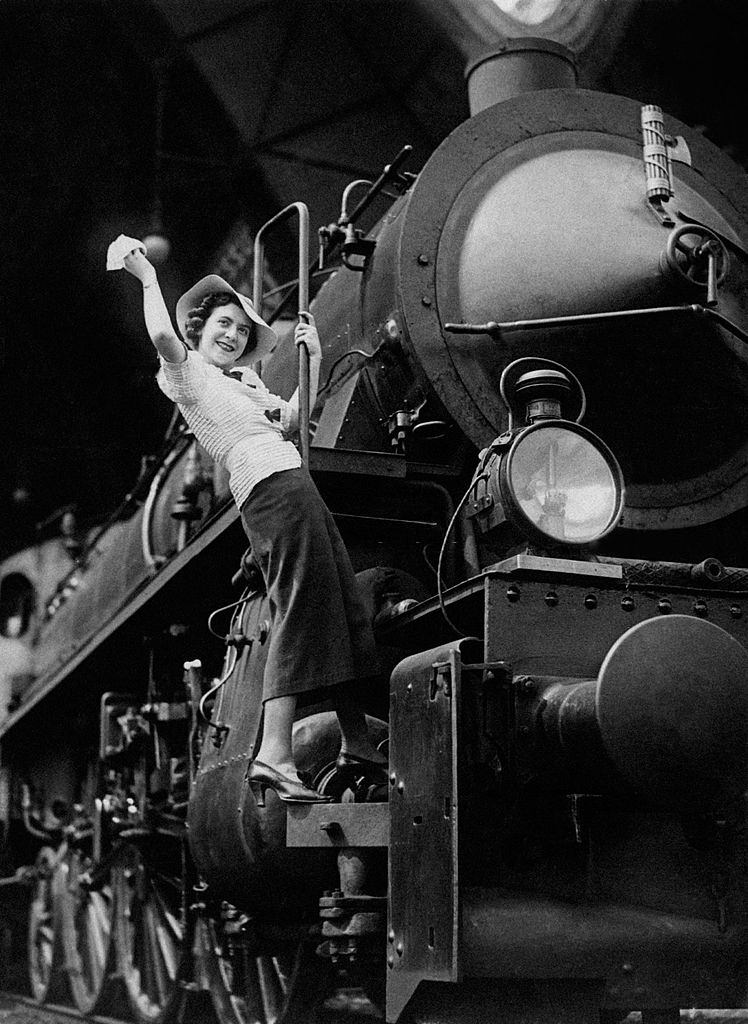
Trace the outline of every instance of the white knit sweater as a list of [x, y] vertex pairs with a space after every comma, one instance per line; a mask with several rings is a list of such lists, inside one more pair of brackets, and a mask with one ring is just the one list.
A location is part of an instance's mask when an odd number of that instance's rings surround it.
[[222, 370], [206, 362], [198, 352], [189, 349], [185, 362], [173, 364], [162, 359], [157, 381], [162, 391], [178, 405], [189, 427], [210, 456], [229, 471], [231, 491], [239, 508], [258, 482], [276, 472], [301, 467], [301, 459], [295, 446], [282, 436], [290, 427], [290, 410], [287, 402], [271, 394], [259, 377], [251, 368], [241, 367], [242, 381], [225, 376]]

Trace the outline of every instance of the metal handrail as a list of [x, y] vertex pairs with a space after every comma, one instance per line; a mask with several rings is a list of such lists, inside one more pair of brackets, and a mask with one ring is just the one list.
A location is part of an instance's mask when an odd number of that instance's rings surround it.
[[[282, 223], [297, 213], [299, 218], [298, 247], [298, 313], [300, 320], [303, 313], [308, 313], [309, 293], [309, 270], [308, 266], [309, 238], [309, 208], [302, 202], [295, 202], [284, 208], [260, 228], [255, 238], [254, 255], [253, 303], [258, 313], [262, 316], [264, 251], [264, 235], [272, 228]], [[310, 360], [307, 345], [299, 344], [299, 424], [301, 455], [304, 465], [308, 467], [310, 442], [310, 395], [309, 391], [310, 375], [309, 366]]]
[[615, 320], [621, 320], [658, 315], [671, 316], [681, 314], [707, 318], [715, 321], [739, 341], [748, 344], [748, 333], [717, 310], [698, 304], [680, 306], [649, 307], [626, 310], [601, 312], [505, 322], [490, 321], [482, 324], [444, 323], [444, 331], [456, 334], [486, 334], [498, 340], [504, 332], [532, 330]]

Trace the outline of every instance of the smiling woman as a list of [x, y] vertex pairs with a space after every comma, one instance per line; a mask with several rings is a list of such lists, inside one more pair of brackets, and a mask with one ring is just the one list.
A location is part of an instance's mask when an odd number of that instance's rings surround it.
[[[263, 683], [263, 721], [261, 742], [245, 776], [259, 806], [264, 806], [266, 789], [272, 789], [282, 801], [310, 803], [327, 802], [330, 798], [307, 786], [298, 776], [292, 748], [292, 728], [298, 694], [332, 688], [342, 736], [339, 766], [365, 765], [383, 773], [387, 761], [369, 738], [365, 717], [342, 684], [370, 675], [374, 649], [370, 620], [359, 593], [348, 554], [334, 522], [291, 441], [284, 436], [299, 424], [299, 392], [286, 401], [270, 393], [254, 368], [272, 349], [277, 338], [250, 301], [215, 274], [201, 279], [178, 300], [175, 317], [184, 342], [174, 330], [154, 270], [136, 239], [126, 240], [137, 247], [123, 256], [123, 268], [142, 283], [145, 325], [162, 363], [157, 378], [161, 390], [178, 406], [199, 444], [230, 474], [230, 486], [267, 592], [272, 616]], [[322, 350], [311, 313], [301, 312], [294, 339], [309, 350], [309, 405], [314, 407]]]
[[253, 351], [256, 346], [255, 328], [252, 322], [243, 310], [237, 306], [231, 294], [217, 294], [207, 295], [199, 307], [190, 311], [189, 324], [186, 335], [207, 362], [220, 367], [233, 365], [240, 357]]

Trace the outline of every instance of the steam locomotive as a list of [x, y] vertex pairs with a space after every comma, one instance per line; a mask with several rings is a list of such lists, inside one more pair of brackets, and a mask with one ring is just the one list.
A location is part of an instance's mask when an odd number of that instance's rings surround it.
[[[312, 303], [323, 344], [322, 387], [312, 417], [311, 471], [344, 536], [375, 626], [380, 685], [365, 694], [372, 732], [391, 759], [387, 781], [334, 764], [339, 740], [334, 714], [323, 704], [306, 704], [293, 730], [297, 764], [333, 802], [324, 805], [256, 804], [245, 777], [262, 726], [260, 694], [271, 610], [243, 543], [224, 477], [179, 427], [116, 514], [68, 558], [57, 539], [10, 557], [1, 567], [4, 616], [33, 657], [17, 705], [2, 724], [3, 892], [27, 892], [28, 975], [37, 1001], [71, 1000], [82, 1012], [129, 1012], [142, 1023], [178, 1019], [192, 1000], [209, 1000], [220, 1021], [239, 1024], [377, 1015], [397, 1020], [621, 1018], [640, 1009], [645, 1022], [677, 1021], [680, 1007], [743, 1007], [748, 976], [745, 811], [748, 728], [748, 569], [737, 567], [748, 539], [748, 184], [742, 171], [697, 132], [627, 98], [576, 89], [572, 58], [560, 45], [517, 39], [470, 69], [471, 116], [442, 143], [416, 178], [394, 160], [358, 203], [322, 231], [325, 258], [340, 257]], [[288, 337], [262, 370], [270, 390], [288, 397], [296, 385], [295, 350]], [[359, 228], [360, 216], [384, 187], [393, 203], [371, 232]]]

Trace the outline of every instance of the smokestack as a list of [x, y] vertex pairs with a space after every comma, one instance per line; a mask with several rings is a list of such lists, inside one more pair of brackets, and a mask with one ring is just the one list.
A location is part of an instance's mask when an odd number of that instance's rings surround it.
[[508, 40], [501, 46], [479, 56], [468, 65], [465, 74], [467, 81], [471, 116], [495, 104], [529, 91], [562, 88], [575, 88], [577, 84], [577, 68], [574, 54], [560, 43], [545, 39], [528, 37]]

